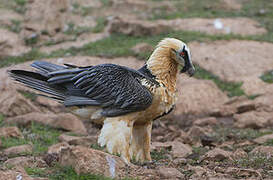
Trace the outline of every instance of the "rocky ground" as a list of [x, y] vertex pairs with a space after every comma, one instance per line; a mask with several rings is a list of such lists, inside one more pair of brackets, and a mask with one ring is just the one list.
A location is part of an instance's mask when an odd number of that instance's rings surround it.
[[[30, 0], [0, 0], [0, 162], [0, 179], [46, 180], [45, 179], [203, 179], [273, 179], [273, 35], [273, 2], [266, 0], [219, 0], [215, 1], [205, 0], [174, 0], [170, 1], [156, 0]], [[176, 37], [189, 44], [198, 73], [192, 78], [182, 75], [178, 83], [178, 101], [174, 112], [154, 122], [152, 136], [152, 153], [153, 163], [141, 164], [134, 162], [128, 167], [118, 156], [109, 155], [96, 142], [100, 127], [86, 120], [82, 120], [71, 114], [58, 103], [37, 95], [31, 90], [11, 81], [7, 74], [8, 69], [28, 69], [33, 60], [41, 59], [60, 64], [67, 63], [79, 65], [91, 65], [103, 63], [114, 63], [137, 68], [141, 67], [157, 43], [164, 37]]]

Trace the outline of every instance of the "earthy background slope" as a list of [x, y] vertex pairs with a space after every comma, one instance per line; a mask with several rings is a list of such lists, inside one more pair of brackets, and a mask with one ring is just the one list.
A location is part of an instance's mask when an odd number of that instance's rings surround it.
[[[0, 169], [0, 179], [28, 179], [32, 180], [59, 179], [227, 179], [273, 179], [273, 26], [273, 1], [265, 0], [172, 0], [168, 1], [158, 0], [11, 0], [0, 0]], [[96, 142], [100, 127], [87, 120], [82, 120], [68, 112], [63, 106], [54, 101], [36, 95], [34, 91], [11, 81], [6, 71], [10, 69], [32, 69], [28, 66], [35, 60], [44, 60], [59, 64], [68, 63], [82, 66], [106, 63], [113, 63], [138, 68], [144, 64], [158, 42], [165, 37], [174, 37], [185, 41], [190, 47], [193, 61], [198, 71], [192, 79], [182, 74], [178, 81], [178, 101], [174, 112], [154, 122], [152, 136], [152, 153], [153, 163], [139, 164], [134, 162], [128, 168], [119, 157], [108, 154]]]

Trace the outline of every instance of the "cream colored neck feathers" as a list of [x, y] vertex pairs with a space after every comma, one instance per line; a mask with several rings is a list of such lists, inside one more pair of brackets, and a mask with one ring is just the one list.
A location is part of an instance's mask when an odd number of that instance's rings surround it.
[[157, 47], [152, 54], [147, 62], [147, 66], [148, 68], [154, 76], [156, 76], [157, 80], [161, 81], [169, 90], [175, 90], [176, 80], [177, 79], [178, 65], [177, 61], [174, 59], [176, 58], [172, 52], [171, 49], [179, 50], [178, 49], [183, 46], [182, 42], [176, 39], [172, 38], [166, 38], [159, 43]]

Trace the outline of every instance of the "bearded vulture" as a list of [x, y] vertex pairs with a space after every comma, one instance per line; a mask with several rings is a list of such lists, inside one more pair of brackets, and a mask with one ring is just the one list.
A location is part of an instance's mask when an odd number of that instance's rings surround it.
[[31, 66], [38, 70], [33, 72], [22, 70], [13, 70], [9, 71], [10, 76], [15, 80], [20, 82], [29, 87], [44, 93], [49, 97], [61, 102], [75, 114], [81, 117], [86, 117], [98, 123], [103, 124], [98, 140], [99, 146], [105, 146], [108, 152], [114, 154], [120, 154], [123, 159], [128, 164], [133, 157], [137, 161], [151, 161], [150, 148], [151, 150], [151, 133], [153, 120], [170, 112], [174, 107], [176, 96], [176, 83], [178, 71], [181, 73], [188, 73], [190, 77], [194, 74], [195, 70], [191, 60], [190, 51], [186, 44], [177, 39], [171, 38], [164, 38], [157, 46], [144, 66], [137, 70], [127, 67], [114, 64], [103, 64], [84, 67], [80, 67], [66, 64], [62, 66], [43, 61], [35, 61]]

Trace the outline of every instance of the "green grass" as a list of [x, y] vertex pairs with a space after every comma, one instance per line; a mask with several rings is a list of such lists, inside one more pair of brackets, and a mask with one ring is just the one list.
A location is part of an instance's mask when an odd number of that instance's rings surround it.
[[273, 133], [273, 129], [264, 130], [260, 130], [248, 128], [242, 129], [232, 127], [225, 127], [219, 126], [214, 128], [214, 133], [212, 133], [212, 135], [218, 142], [222, 142], [232, 139], [237, 141], [248, 140], [252, 141], [252, 140], [261, 136]]
[[96, 25], [92, 30], [93, 33], [98, 33], [103, 31], [105, 27], [107, 22], [105, 17], [98, 17], [96, 20], [97, 24]]
[[17, 91], [24, 96], [26, 98], [32, 100], [30, 101], [35, 101], [37, 97], [37, 94], [27, 91], [19, 90]]
[[36, 123], [31, 123], [30, 127], [23, 128], [23, 127], [20, 128], [23, 133], [24, 137], [23, 139], [17, 138], [1, 138], [2, 142], [1, 148], [7, 148], [11, 147], [26, 144], [32, 144], [33, 148], [33, 152], [32, 155], [39, 155], [44, 153], [47, 152], [49, 146], [58, 143], [58, 138], [62, 131], [60, 130], [55, 129], [48, 126], [43, 125]]
[[268, 83], [273, 83], [273, 70], [269, 71], [261, 76], [260, 78], [265, 82]]
[[261, 169], [265, 172], [272, 170], [273, 162], [273, 158], [264, 154], [254, 154], [256, 155], [249, 154], [247, 157], [238, 159], [235, 159], [233, 162], [234, 165], [241, 168], [248, 168]]
[[155, 151], [151, 151], [151, 157], [152, 159], [157, 161], [161, 160], [168, 159], [167, 153], [168, 155], [169, 150], [162, 148], [161, 147], [160, 151], [154, 150]]
[[[47, 178], [51, 180], [112, 180], [112, 178], [106, 177], [102, 175], [88, 174], [80, 174], [79, 176], [71, 166], [60, 166], [58, 164], [51, 168], [42, 168], [44, 169], [38, 168], [32, 168], [26, 167], [25, 170], [29, 176], [30, 175], [32, 177], [40, 177]], [[121, 180], [135, 180], [132, 178], [124, 178]]]

